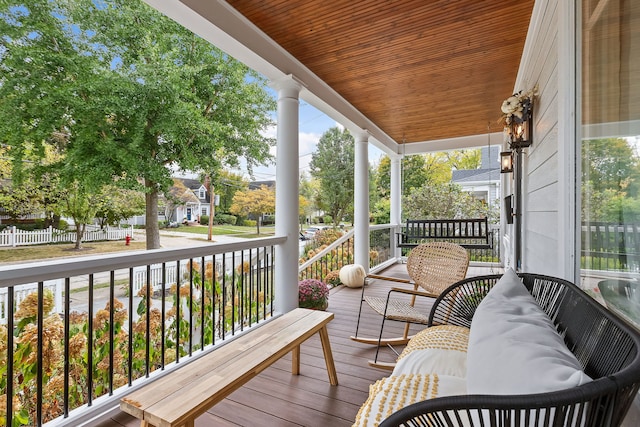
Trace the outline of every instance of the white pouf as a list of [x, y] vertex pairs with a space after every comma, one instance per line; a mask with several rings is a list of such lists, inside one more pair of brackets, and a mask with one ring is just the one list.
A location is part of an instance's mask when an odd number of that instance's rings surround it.
[[363, 286], [366, 275], [365, 269], [362, 265], [356, 264], [352, 264], [344, 266], [340, 269], [339, 275], [341, 283], [348, 287], [353, 288], [358, 288]]

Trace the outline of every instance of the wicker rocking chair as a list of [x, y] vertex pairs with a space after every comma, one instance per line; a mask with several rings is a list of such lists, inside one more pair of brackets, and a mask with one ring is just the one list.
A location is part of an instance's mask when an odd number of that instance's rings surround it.
[[[414, 306], [417, 297], [436, 298], [450, 285], [465, 278], [469, 263], [469, 256], [467, 251], [458, 244], [447, 242], [432, 242], [419, 245], [411, 251], [407, 259], [407, 268], [410, 280], [399, 278], [375, 275], [369, 275], [365, 283], [372, 279], [391, 281], [413, 285], [413, 289], [393, 287], [388, 293], [387, 297], [365, 296], [365, 285], [363, 289], [355, 335], [350, 338], [358, 342], [377, 345], [375, 360], [368, 362], [372, 366], [390, 370], [394, 368], [394, 364], [377, 361], [380, 346], [385, 345], [389, 346], [406, 344], [410, 340], [409, 331], [411, 323], [428, 324], [428, 312], [423, 312]], [[363, 302], [367, 303], [374, 311], [383, 316], [379, 337], [375, 338], [359, 337], [358, 332]], [[403, 336], [394, 338], [382, 338], [384, 325], [386, 319], [406, 322]], [[392, 293], [403, 294], [408, 297], [404, 300], [391, 298]]]

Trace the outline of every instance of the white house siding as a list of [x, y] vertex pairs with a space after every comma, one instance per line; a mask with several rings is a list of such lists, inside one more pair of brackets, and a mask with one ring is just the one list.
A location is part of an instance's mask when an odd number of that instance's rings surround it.
[[534, 110], [534, 124], [533, 145], [525, 151], [523, 158], [524, 171], [523, 178], [523, 197], [522, 270], [551, 275], [565, 277], [565, 258], [573, 255], [567, 253], [564, 243], [566, 227], [562, 226], [566, 209], [564, 200], [566, 189], [560, 187], [567, 184], [559, 172], [558, 103], [559, 96], [558, 77], [559, 9], [558, 2], [551, 0], [538, 0], [535, 5], [515, 90], [528, 90], [537, 84], [539, 93]]

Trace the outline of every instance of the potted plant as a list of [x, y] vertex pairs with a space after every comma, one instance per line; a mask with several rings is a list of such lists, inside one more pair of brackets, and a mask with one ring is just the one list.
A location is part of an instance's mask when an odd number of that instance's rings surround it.
[[320, 310], [324, 310], [328, 307], [329, 289], [326, 283], [316, 279], [306, 279], [299, 282], [298, 286], [299, 290], [299, 307]]

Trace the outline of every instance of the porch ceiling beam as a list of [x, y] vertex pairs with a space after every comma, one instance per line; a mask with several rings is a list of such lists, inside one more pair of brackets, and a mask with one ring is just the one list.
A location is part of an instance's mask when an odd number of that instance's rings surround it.
[[419, 154], [468, 148], [477, 147], [483, 147], [488, 146], [490, 141], [491, 146], [501, 146], [503, 142], [503, 134], [502, 130], [499, 132], [495, 132], [484, 134], [464, 137], [452, 138], [432, 141], [418, 142], [409, 144], [405, 144], [401, 147], [403, 155]]

